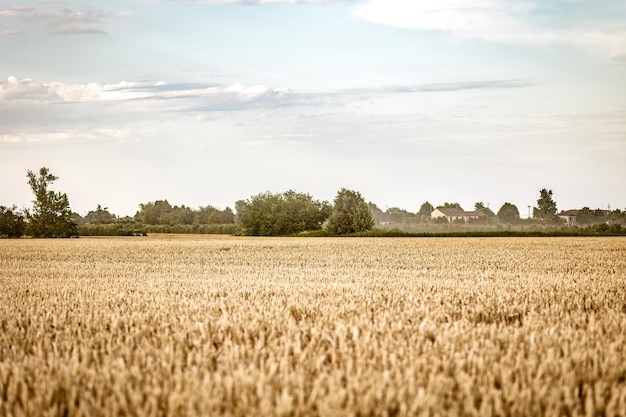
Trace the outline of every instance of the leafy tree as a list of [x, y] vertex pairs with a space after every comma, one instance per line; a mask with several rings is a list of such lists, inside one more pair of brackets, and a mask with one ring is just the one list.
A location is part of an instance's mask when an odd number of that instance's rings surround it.
[[450, 203], [449, 202], [445, 202], [443, 206], [445, 208], [456, 208], [460, 210], [464, 210], [458, 202]]
[[372, 214], [375, 224], [387, 223], [389, 220], [388, 218], [389, 216], [383, 212], [383, 210], [378, 207], [375, 203], [369, 201], [368, 205], [369, 209]]
[[140, 209], [135, 216], [136, 221], [152, 225], [171, 225], [169, 226], [184, 225], [229, 224], [235, 224], [235, 215], [229, 207], [222, 211], [212, 206], [200, 207], [198, 211], [184, 205], [178, 206], [173, 206], [166, 200], [158, 200], [144, 204], [140, 204]]
[[42, 167], [37, 174], [29, 170], [27, 173], [28, 183], [35, 195], [32, 211], [27, 211], [26, 216], [28, 220], [28, 233], [34, 237], [69, 237], [77, 234], [76, 224], [71, 219], [72, 213], [70, 207], [69, 201], [65, 193], [56, 192], [48, 190], [48, 187], [59, 178], [51, 174], [48, 168]]
[[589, 207], [583, 207], [583, 208], [577, 211], [576, 214], [576, 223], [580, 225], [590, 225], [594, 223], [594, 214], [592, 210], [591, 211]]
[[416, 223], [416, 214], [409, 212], [406, 210], [397, 207], [388, 208], [385, 212], [388, 216], [390, 222], [395, 224], [399, 224]]
[[180, 206], [174, 206], [168, 211], [164, 213], [160, 216], [158, 220], [158, 224], [179, 225], [189, 225], [193, 224], [195, 219], [195, 215], [194, 211], [190, 208], [184, 205]]
[[498, 219], [503, 223], [512, 224], [518, 223], [520, 220], [520, 215], [517, 206], [507, 202], [505, 202], [499, 210], [497, 214]]
[[97, 224], [107, 224], [116, 223], [117, 217], [109, 212], [107, 207], [104, 208], [100, 205], [98, 205], [95, 211], [89, 211], [83, 219], [84, 223]]
[[491, 209], [482, 202], [477, 202], [474, 207], [475, 211], [479, 213], [483, 213], [484, 215], [478, 217], [468, 219], [468, 223], [481, 224], [492, 224], [497, 222], [496, 216]]
[[548, 190], [544, 188], [540, 190], [540, 197], [537, 201], [537, 207], [533, 207], [533, 217], [546, 223], [560, 223], [560, 220], [556, 213], [557, 213], [557, 207], [556, 203], [553, 198], [553, 194], [552, 190]]
[[140, 204], [140, 210], [135, 214], [135, 219], [139, 222], [156, 225], [157, 224], [168, 224], [166, 223], [161, 223], [166, 220], [160, 218], [172, 211], [172, 207], [170, 203], [166, 200], [157, 200], [157, 201], [144, 204]]
[[606, 223], [608, 220], [608, 214], [610, 213], [601, 209], [596, 209], [594, 212], [594, 218], [593, 222], [596, 223]]
[[343, 234], [359, 232], [371, 230], [374, 226], [374, 220], [367, 204], [359, 192], [342, 188], [338, 193], [334, 200], [333, 208], [327, 226], [327, 230], [336, 234]]
[[435, 207], [427, 201], [423, 203], [422, 204], [418, 212], [417, 213], [420, 219], [425, 218], [426, 218], [430, 219], [430, 215], [435, 211]]
[[369, 202], [368, 205], [370, 212], [374, 215], [376, 215], [383, 214], [383, 210], [378, 207], [375, 203], [371, 202]]
[[613, 224], [611, 225], [615, 224], [626, 225], [626, 210], [622, 211], [618, 209], [616, 209], [608, 213], [607, 218], [608, 223]]
[[8, 208], [0, 205], [0, 238], [6, 237], [11, 238], [16, 238], [20, 237], [24, 234], [26, 227], [22, 214], [18, 212], [15, 206]]
[[315, 200], [308, 194], [298, 193], [292, 190], [283, 193], [282, 197], [284, 201], [286, 218], [288, 219], [289, 226], [288, 229], [292, 229], [287, 233], [295, 233], [303, 231], [320, 230], [324, 221], [330, 216], [331, 208], [327, 202], [322, 202]]
[[489, 217], [494, 217], [496, 216], [494, 212], [487, 206], [482, 202], [478, 202], [476, 203], [475, 204], [475, 211], [479, 211], [484, 213]]
[[195, 214], [195, 224], [231, 224], [235, 223], [235, 216], [232, 210], [228, 206], [225, 210], [221, 210], [209, 205], [205, 207], [200, 207], [198, 211]]
[[305, 231], [319, 230], [330, 214], [330, 207], [328, 203], [315, 200], [308, 194], [299, 193], [290, 190], [281, 194], [273, 194], [269, 192], [258, 194], [245, 201], [236, 202], [238, 221], [242, 229], [242, 234], [274, 236], [299, 233]]

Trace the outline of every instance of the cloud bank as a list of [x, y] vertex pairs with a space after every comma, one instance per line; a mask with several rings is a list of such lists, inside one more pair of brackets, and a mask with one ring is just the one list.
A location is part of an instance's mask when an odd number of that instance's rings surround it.
[[503, 89], [531, 87], [535, 85], [534, 81], [518, 80], [498, 80], [455, 82], [419, 85], [403, 85], [359, 88], [315, 93], [297, 93], [286, 87], [277, 88], [265, 85], [245, 85], [239, 82], [229, 85], [198, 83], [167, 84], [163, 81], [154, 82], [138, 81], [123, 81], [113, 84], [103, 84], [95, 82], [84, 84], [73, 84], [58, 82], [42, 82], [27, 78], [11, 76], [4, 80], [0, 80], [0, 106], [5, 108], [16, 107], [67, 104], [103, 104], [110, 103], [125, 104], [138, 110], [163, 111], [236, 111], [261, 108], [275, 108], [287, 106], [317, 106], [321, 99], [327, 98], [341, 101], [358, 99], [362, 95], [389, 95], [414, 93], [444, 92], [481, 89]]
[[114, 84], [89, 83], [85, 84], [72, 84], [57, 82], [41, 82], [26, 78], [21, 79], [11, 75], [5, 80], [0, 80], [0, 105], [7, 105], [14, 103], [102, 102], [111, 101], [150, 100], [161, 100], [165, 99], [213, 97], [226, 102], [238, 101], [247, 102], [288, 95], [291, 91], [286, 88], [272, 88], [264, 85], [246, 86], [240, 83], [224, 86], [208, 84], [176, 84], [168, 85], [162, 81], [156, 82], [130, 82], [124, 81]]
[[406, 0], [369, 0], [353, 9], [353, 14], [369, 21], [407, 29], [444, 32], [454, 36], [498, 43], [535, 45], [558, 44], [569, 44], [592, 52], [606, 55], [612, 58], [626, 56], [626, 11], [619, 0], [609, 0], [597, 3], [563, 0], [523, 0], [512, 2], [496, 0], [444, 0], [433, 2]]
[[[60, 141], [68, 140], [73, 137], [88, 140], [96, 138], [123, 139], [127, 136], [125, 126], [149, 123], [166, 119], [184, 119], [198, 122], [211, 121], [215, 119], [211, 114], [220, 114], [220, 119], [229, 113], [241, 123], [284, 111], [293, 114], [305, 114], [333, 111], [345, 114], [346, 106], [361, 106], [367, 96], [376, 101], [380, 98], [391, 98], [398, 95], [423, 94], [481, 89], [491, 89], [495, 90], [531, 87], [534, 82], [521, 80], [507, 80], [460, 82], [419, 85], [372, 87], [312, 93], [299, 93], [285, 87], [279, 88], [263, 85], [188, 83], [174, 83], [138, 81], [123, 81], [112, 84], [91, 83], [77, 84], [58, 82], [43, 82], [31, 79], [12, 76], [0, 81], [0, 142]], [[293, 140], [305, 130], [309, 138], [312, 126], [299, 126], [296, 133], [288, 132]], [[285, 138], [283, 131], [275, 134]]]

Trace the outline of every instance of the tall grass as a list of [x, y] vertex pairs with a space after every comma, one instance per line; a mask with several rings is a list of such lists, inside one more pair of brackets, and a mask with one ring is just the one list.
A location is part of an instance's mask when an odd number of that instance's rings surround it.
[[56, 241], [27, 239], [0, 242], [0, 415], [137, 416], [193, 415], [266, 416], [552, 415], [623, 416], [626, 405], [626, 238], [331, 239], [203, 237], [162, 235], [143, 238], [86, 238]]

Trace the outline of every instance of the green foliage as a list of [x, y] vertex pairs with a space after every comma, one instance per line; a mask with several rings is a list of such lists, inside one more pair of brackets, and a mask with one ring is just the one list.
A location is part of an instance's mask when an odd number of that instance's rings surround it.
[[221, 210], [209, 205], [205, 207], [201, 207], [195, 214], [195, 219], [194, 224], [210, 225], [211, 224], [235, 224], [235, 216], [232, 210], [228, 206], [225, 210]]
[[576, 211], [576, 223], [583, 226], [586, 225], [592, 225], [602, 223], [617, 223], [611, 220], [615, 220], [614, 212], [607, 212], [600, 209], [592, 210], [588, 207], [584, 207], [581, 209]]
[[537, 207], [533, 207], [533, 217], [545, 223], [552, 224], [557, 224], [562, 223], [561, 219], [557, 215], [557, 207], [556, 203], [553, 198], [553, 194], [552, 190], [548, 190], [544, 188], [540, 190], [540, 197], [537, 201]]
[[140, 210], [136, 213], [135, 218], [136, 222], [152, 225], [168, 225], [172, 226], [177, 225], [212, 224], [234, 224], [235, 220], [234, 214], [230, 208], [221, 211], [211, 206], [202, 207], [198, 210], [194, 210], [184, 205], [180, 206], [173, 206], [166, 200], [159, 200], [140, 205]]
[[513, 204], [505, 202], [499, 210], [497, 214], [498, 219], [503, 223], [510, 224], [517, 224], [520, 220], [520, 216], [518, 208]]
[[456, 208], [460, 210], [464, 210], [463, 209], [460, 204], [461, 203], [455, 202], [453, 203], [445, 202], [443, 206], [445, 208], [449, 207], [452, 208]]
[[15, 206], [8, 208], [0, 205], [0, 238], [18, 238], [24, 235], [26, 228], [23, 215], [17, 211]]
[[169, 219], [166, 217], [172, 210], [171, 204], [166, 200], [157, 200], [157, 201], [144, 204], [140, 204], [140, 209], [135, 216], [135, 220], [147, 224], [168, 224]]
[[583, 207], [583, 208], [577, 211], [576, 214], [576, 223], [580, 225], [590, 225], [594, 223], [594, 216], [595, 218], [593, 211], [588, 208], [590, 207]]
[[334, 205], [326, 229], [330, 232], [336, 234], [348, 234], [358, 232], [364, 232], [373, 229], [374, 225], [374, 220], [367, 204], [359, 192], [342, 188], [338, 193], [334, 200]]
[[35, 195], [32, 211], [27, 211], [26, 216], [28, 220], [27, 233], [34, 237], [43, 237], [47, 238], [58, 237], [69, 237], [77, 235], [76, 225], [72, 220], [72, 213], [70, 207], [69, 201], [65, 193], [55, 192], [47, 189], [58, 178], [49, 172], [49, 168], [43, 167], [39, 171], [38, 175], [29, 170], [27, 173], [28, 183]]
[[308, 194], [299, 193], [290, 190], [281, 194], [263, 193], [256, 195], [245, 201], [236, 202], [238, 220], [241, 227], [242, 234], [252, 235], [275, 236], [293, 234], [321, 229], [323, 223], [330, 214], [330, 207], [328, 203], [315, 200]]
[[117, 217], [109, 212], [107, 207], [103, 208], [99, 204], [95, 211], [89, 211], [85, 217], [83, 218], [83, 222], [89, 224], [107, 224], [116, 223]]
[[419, 223], [419, 218], [416, 214], [397, 207], [393, 207], [389, 208], [383, 212], [376, 204], [370, 202], [367, 204], [374, 221], [374, 224], [383, 225], [386, 227], [396, 227], [404, 225], [415, 225]]
[[418, 223], [418, 218], [415, 213], [408, 212], [407, 210], [401, 209], [397, 207], [393, 207], [387, 209], [385, 213], [392, 224], [405, 224]]
[[420, 223], [426, 223], [431, 221], [431, 215], [432, 213], [435, 209], [433, 205], [427, 201], [421, 205], [417, 215]]
[[487, 206], [482, 202], [478, 202], [476, 203], [475, 204], [475, 211], [479, 211], [484, 213], [488, 217], [494, 217], [496, 216], [494, 212]]
[[378, 207], [375, 203], [371, 202], [369, 202], [368, 205], [368, 207], [370, 211], [374, 216], [378, 215], [383, 214], [383, 210]]
[[86, 224], [78, 225], [77, 231], [80, 236], [145, 236], [146, 232], [142, 225], [131, 223], [117, 223], [103, 224], [90, 223]]
[[615, 224], [626, 225], [626, 210], [622, 211], [618, 209], [611, 211], [607, 214], [606, 218], [608, 223], [611, 224]]

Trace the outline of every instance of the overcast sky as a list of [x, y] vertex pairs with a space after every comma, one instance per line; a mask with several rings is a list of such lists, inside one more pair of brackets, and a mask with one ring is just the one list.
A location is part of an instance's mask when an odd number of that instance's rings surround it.
[[384, 210], [396, 206], [416, 213], [422, 203], [458, 202], [468, 211], [480, 200], [496, 211], [507, 201], [517, 205], [523, 217], [535, 205], [541, 188], [552, 189], [559, 210], [584, 207], [626, 209], [626, 2], [622, 0], [245, 0], [162, 1], [112, 0], [105, 2], [0, 0], [0, 205], [30, 208], [32, 199], [25, 172], [45, 166], [60, 178], [52, 188], [67, 193], [73, 210], [83, 215], [101, 205], [117, 215], [134, 215], [140, 204], [164, 198], [174, 205], [226, 207], [264, 191], [278, 193], [291, 189], [331, 202], [340, 187], [354, 189]]

